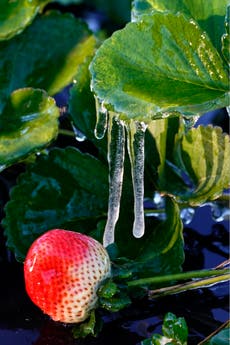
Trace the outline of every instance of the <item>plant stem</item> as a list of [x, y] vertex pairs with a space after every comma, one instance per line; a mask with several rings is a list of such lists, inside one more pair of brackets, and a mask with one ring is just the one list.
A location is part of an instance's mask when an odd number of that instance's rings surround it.
[[75, 133], [74, 135], [73, 131], [64, 129], [59, 129], [59, 134], [64, 135], [71, 137], [75, 137]]
[[217, 334], [222, 330], [226, 328], [230, 327], [230, 321], [228, 320], [223, 324], [216, 330], [203, 340], [204, 341], [199, 342], [199, 344], [197, 345], [203, 345], [207, 344], [207, 343], [211, 338]]
[[204, 278], [223, 275], [229, 273], [229, 269], [210, 269], [212, 270], [207, 270], [193, 271], [167, 275], [140, 279], [135, 280], [127, 282], [128, 287], [144, 285], [152, 284], [151, 285], [155, 284], [164, 283], [170, 283], [173, 281], [185, 280], [189, 279], [200, 278]]
[[190, 290], [207, 287], [209, 287], [218, 283], [221, 283], [229, 280], [230, 278], [230, 274], [225, 274], [213, 277], [204, 279], [200, 279], [195, 281], [188, 282], [183, 284], [176, 285], [164, 288], [153, 290], [148, 292], [148, 296], [151, 298], [161, 297], [163, 296], [184, 292]]

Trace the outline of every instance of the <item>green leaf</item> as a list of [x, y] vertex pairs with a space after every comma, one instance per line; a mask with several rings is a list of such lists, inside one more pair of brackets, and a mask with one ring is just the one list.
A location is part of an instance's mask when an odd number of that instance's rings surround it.
[[230, 53], [229, 49], [230, 45], [230, 4], [227, 8], [227, 12], [225, 20], [225, 25], [226, 31], [224, 35], [222, 37], [222, 53], [229, 67], [230, 65]]
[[123, 29], [113, 34], [111, 38], [105, 41], [97, 52], [90, 67], [92, 78], [92, 87], [100, 101], [109, 108], [120, 114], [120, 118], [128, 119], [132, 118], [143, 121], [148, 122], [152, 119], [163, 117], [176, 112], [189, 116], [201, 114], [210, 110], [226, 106], [228, 102], [228, 78], [223, 66], [223, 62], [207, 36], [193, 20], [189, 20], [182, 14], [175, 15], [170, 13], [156, 13], [151, 16], [145, 16], [143, 20], [129, 24]]
[[14, 251], [18, 260], [23, 260], [29, 247], [38, 236], [50, 229], [55, 228], [62, 228], [74, 230], [81, 232], [88, 232], [96, 227], [96, 222], [99, 217], [104, 217], [107, 204], [108, 190], [107, 173], [107, 169], [101, 162], [89, 155], [84, 154], [73, 148], [70, 147], [65, 149], [54, 149], [50, 151], [49, 155], [40, 156], [35, 164], [24, 173], [20, 175], [18, 183], [13, 189], [11, 193], [11, 198], [5, 208], [6, 216], [3, 222], [8, 247]]
[[95, 101], [94, 96], [90, 89], [90, 75], [88, 67], [92, 59], [91, 55], [85, 61], [79, 68], [75, 78], [76, 81], [70, 91], [70, 94], [68, 107], [70, 115], [74, 125], [90, 140], [97, 146], [104, 157], [105, 158], [107, 154], [107, 139], [105, 136], [103, 139], [99, 140], [95, 137], [94, 130], [96, 122], [96, 112]]
[[164, 318], [162, 329], [162, 331], [163, 335], [157, 334], [153, 334], [152, 338], [146, 340], [142, 342], [142, 345], [164, 345], [168, 344], [181, 345], [187, 345], [188, 331], [187, 325], [185, 319], [180, 317], [178, 318], [172, 313], [167, 313]]
[[217, 334], [212, 337], [211, 339], [206, 342], [204, 342], [204, 345], [228, 345], [229, 343], [230, 333], [230, 329], [229, 327], [222, 330]]
[[107, 310], [111, 312], [117, 312], [120, 310], [125, 308], [131, 304], [131, 301], [128, 295], [122, 292], [120, 293], [119, 293], [109, 299], [101, 297], [99, 300], [100, 307]]
[[95, 39], [91, 34], [86, 25], [82, 22], [69, 14], [61, 14], [57, 12], [50, 12], [42, 16], [37, 17], [35, 21], [21, 34], [8, 41], [0, 42], [0, 92], [1, 108], [9, 94], [16, 89], [27, 86], [45, 89], [49, 94], [53, 95], [72, 82], [80, 64], [83, 62], [88, 55], [92, 55], [95, 45]]
[[58, 124], [59, 110], [55, 103], [54, 99], [48, 96], [44, 91], [30, 88], [26, 88], [24, 89], [19, 89], [12, 93], [1, 114], [0, 115], [0, 171], [28, 155], [44, 148], [57, 136], [58, 130]]
[[184, 318], [177, 318], [174, 314], [170, 313], [167, 313], [164, 319], [163, 325], [162, 327], [162, 331], [164, 335], [165, 336], [176, 340], [178, 344], [186, 344], [187, 342], [188, 333], [188, 329]]
[[[166, 180], [169, 185], [173, 184], [174, 188], [179, 184], [179, 188], [181, 188], [182, 179], [172, 171], [167, 164], [168, 161], [173, 161], [173, 149], [175, 142], [175, 137], [180, 129], [181, 122], [179, 117], [169, 117], [169, 118], [152, 121], [148, 126], [146, 137], [145, 150], [146, 154], [145, 163], [145, 174], [148, 178], [152, 180], [152, 185], [157, 189], [161, 189]], [[153, 187], [149, 190], [152, 191]]]
[[138, 262], [141, 268], [138, 273], [138, 277], [147, 277], [152, 275], [153, 273], [160, 274], [172, 273], [180, 271], [184, 259], [183, 242], [183, 237], [182, 233], [183, 227], [180, 217], [180, 213], [179, 208], [175, 202], [171, 199], [167, 197], [165, 211], [166, 219], [155, 226], [146, 235], [140, 243], [139, 246], [139, 252], [136, 258], [136, 266], [138, 269]]
[[207, 32], [213, 44], [220, 53], [221, 49], [221, 37], [224, 32], [224, 17], [226, 12], [226, 8], [229, 3], [229, 0], [176, 0], [172, 1], [164, 0], [135, 0], [133, 3], [133, 7], [132, 16], [136, 19], [141, 19], [142, 15], [147, 14], [151, 14], [157, 11], [164, 12], [169, 11], [175, 14], [179, 12], [186, 14], [188, 17], [193, 18], [197, 21], [202, 29]]
[[229, 177], [230, 163], [229, 159], [230, 153], [230, 147], [229, 136], [223, 133], [221, 128], [212, 126], [193, 128], [184, 133], [184, 129], [178, 118], [170, 118], [151, 122], [148, 128], [149, 135], [147, 138], [146, 164], [148, 176], [152, 174], [152, 182], [157, 190], [165, 194], [174, 195], [178, 202], [187, 203], [191, 205], [198, 205], [209, 200], [213, 200], [222, 194], [224, 188], [227, 188], [229, 184]]
[[[123, 228], [120, 224], [116, 229], [116, 243], [118, 247], [120, 257], [125, 257], [129, 259], [122, 267], [128, 272], [132, 271], [136, 279], [149, 277], [154, 275], [176, 273], [181, 270], [181, 266], [184, 260], [183, 239], [182, 233], [183, 227], [181, 222], [179, 209], [176, 203], [171, 198], [166, 198], [165, 219], [160, 221], [155, 219], [154, 217], [146, 218], [145, 223], [145, 233], [143, 237], [139, 239], [134, 238], [132, 235], [132, 220], [131, 213], [128, 217], [128, 212], [131, 212], [130, 207], [131, 201], [125, 208], [126, 217], [122, 217], [121, 222], [123, 219]], [[119, 265], [121, 260], [118, 258], [115, 262]]]
[[89, 335], [95, 336], [96, 337], [98, 335], [102, 328], [103, 322], [99, 315], [96, 315], [94, 309], [91, 313], [89, 318], [85, 321], [75, 325], [74, 326], [72, 330], [73, 336], [75, 338], [84, 338]]
[[98, 290], [97, 293], [98, 296], [103, 298], [108, 299], [112, 297], [116, 294], [117, 290], [118, 289], [116, 284], [110, 279], [111, 280], [108, 280], [101, 285]]
[[1, 0], [0, 27], [0, 41], [4, 40], [9, 39], [15, 35], [20, 33], [24, 28], [30, 24], [37, 14], [50, 0], [35, 0], [31, 1], [25, 0], [16, 0], [12, 1], [6, 0]]
[[198, 128], [194, 128], [189, 131], [178, 140], [174, 154], [176, 164], [178, 168], [184, 171], [193, 183], [193, 185], [185, 192], [176, 191], [174, 194], [178, 196], [180, 200], [189, 202], [190, 205], [197, 205], [208, 200], [213, 200], [220, 196], [224, 188], [228, 187], [230, 180], [229, 176], [230, 166], [230, 143], [229, 136], [223, 133], [220, 127], [206, 126], [208, 127], [199, 126]]

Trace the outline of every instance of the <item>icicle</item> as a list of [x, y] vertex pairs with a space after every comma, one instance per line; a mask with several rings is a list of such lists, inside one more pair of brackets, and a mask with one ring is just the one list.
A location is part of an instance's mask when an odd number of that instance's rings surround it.
[[96, 125], [94, 131], [95, 137], [98, 139], [102, 139], [104, 136], [107, 129], [108, 117], [108, 112], [106, 108], [103, 103], [104, 102], [99, 101], [97, 97], [95, 97], [96, 107]]
[[128, 139], [128, 150], [131, 164], [133, 185], [134, 193], [134, 218], [133, 233], [134, 237], [139, 238], [143, 236], [145, 228], [144, 217], [144, 143], [145, 133], [147, 126], [144, 122], [132, 121], [127, 125]]
[[122, 190], [123, 178], [124, 165], [125, 145], [125, 134], [124, 125], [122, 121], [120, 121], [116, 115], [109, 114], [108, 139], [108, 152], [109, 174], [109, 195], [108, 210], [107, 221], [104, 233], [103, 242], [104, 247], [106, 247], [110, 244], [114, 242], [114, 238], [115, 226], [119, 216], [121, 194]]

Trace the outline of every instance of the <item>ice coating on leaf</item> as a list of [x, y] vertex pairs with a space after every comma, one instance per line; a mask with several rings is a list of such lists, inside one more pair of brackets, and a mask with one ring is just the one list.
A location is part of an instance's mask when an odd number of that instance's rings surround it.
[[122, 192], [123, 177], [124, 167], [125, 145], [125, 132], [124, 123], [115, 115], [110, 114], [109, 118], [108, 137], [108, 152], [109, 174], [109, 195], [108, 210], [107, 221], [104, 233], [103, 242], [104, 247], [105, 247], [114, 242], [114, 236], [115, 226], [119, 216], [121, 194]]
[[96, 108], [96, 123], [94, 131], [95, 137], [98, 139], [102, 139], [104, 136], [107, 129], [108, 123], [108, 112], [106, 108], [102, 102], [96, 97], [95, 96]]
[[144, 156], [144, 145], [145, 133], [147, 126], [144, 122], [132, 121], [126, 125], [128, 136], [128, 149], [131, 165], [133, 185], [134, 197], [134, 216], [133, 233], [134, 237], [139, 238], [143, 236], [145, 227], [144, 218]]
[[203, 114], [205, 112], [225, 107], [229, 102], [229, 94], [228, 77], [221, 58], [207, 35], [193, 19], [189, 19], [184, 14], [162, 13], [157, 12], [152, 15], [146, 16], [140, 21], [128, 23], [123, 29], [117, 31], [99, 47], [90, 65], [90, 71], [92, 76], [91, 87], [98, 97], [108, 106], [123, 117], [127, 121], [132, 119], [148, 123], [153, 120], [169, 116], [173, 116], [177, 113], [191, 117]]

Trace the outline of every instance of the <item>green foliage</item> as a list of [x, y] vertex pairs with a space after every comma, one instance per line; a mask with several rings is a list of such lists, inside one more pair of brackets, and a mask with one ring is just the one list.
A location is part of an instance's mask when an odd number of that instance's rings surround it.
[[220, 53], [221, 49], [221, 38], [224, 33], [224, 22], [225, 10], [230, 1], [226, 0], [221, 0], [223, 1], [215, 0], [176, 0], [172, 1], [164, 0], [134, 0], [133, 5], [133, 16], [137, 19], [145, 14], [150, 14], [156, 11], [164, 12], [169, 11], [175, 14], [178, 12], [183, 13], [190, 18], [194, 18], [200, 26], [202, 30], [207, 32], [213, 44]]
[[6, 216], [3, 222], [6, 232], [8, 245], [15, 253], [18, 259], [23, 261], [30, 245], [37, 237], [49, 229], [56, 228], [70, 229], [83, 232], [91, 230], [95, 228], [98, 218], [104, 217], [107, 201], [107, 170], [105, 166], [92, 156], [84, 154], [73, 148], [70, 147], [65, 149], [55, 149], [50, 151], [49, 155], [41, 155], [35, 164], [28, 168], [27, 172], [21, 175], [17, 185], [11, 192], [11, 200], [7, 205], [6, 210]]
[[206, 33], [202, 31], [194, 20], [189, 20], [183, 14], [161, 13], [157, 12], [150, 16], [145, 16], [142, 21], [130, 23], [123, 29], [113, 34], [97, 51], [90, 68], [92, 75], [92, 86], [99, 100], [103, 101], [104, 105], [120, 114], [120, 118], [141, 120], [148, 123], [152, 119], [165, 117], [171, 114], [180, 113], [187, 116], [202, 114], [207, 109], [211, 110], [226, 106], [228, 102], [228, 77], [223, 65], [223, 61], [209, 39]]
[[135, 263], [138, 277], [150, 276], [152, 271], [156, 274], [161, 274], [162, 270], [165, 274], [168, 272], [174, 273], [179, 271], [184, 259], [183, 246], [183, 238], [182, 233], [183, 227], [180, 216], [178, 205], [171, 199], [167, 197], [165, 212], [167, 216], [166, 220], [160, 222], [153, 228], [147, 228], [146, 234], [139, 241], [139, 248], [138, 253], [135, 259]]
[[102, 325], [102, 320], [98, 317], [96, 317], [95, 312], [96, 311], [92, 311], [89, 318], [85, 321], [75, 326], [74, 327], [72, 331], [74, 338], [84, 338], [89, 335], [96, 336], [97, 336], [100, 331], [101, 331]]
[[[107, 145], [106, 138], [99, 140], [95, 138], [96, 109], [93, 95], [101, 104], [105, 116], [117, 116], [123, 125], [130, 129], [130, 122], [140, 121], [148, 124], [145, 140], [145, 196], [150, 198], [156, 190], [165, 196], [164, 214], [161, 220], [154, 217], [145, 217], [145, 235], [139, 239], [132, 237], [133, 211], [133, 195], [130, 162], [125, 158], [124, 182], [114, 244], [108, 247], [113, 263], [113, 280], [102, 286], [98, 293], [100, 307], [110, 311], [118, 311], [131, 303], [129, 292], [132, 297], [142, 293], [126, 286], [126, 282], [154, 276], [160, 279], [165, 275], [180, 272], [184, 260], [182, 224], [179, 204], [197, 205], [217, 198], [228, 185], [230, 147], [229, 138], [220, 128], [206, 127], [191, 128], [193, 120], [205, 112], [226, 107], [229, 102], [228, 66], [229, 62], [229, 10], [226, 16], [227, 0], [186, 0], [180, 1], [134, 0], [132, 12], [133, 21], [104, 41], [99, 48], [97, 40], [84, 22], [69, 14], [46, 10], [45, 5], [51, 1], [1, 1], [0, 27], [0, 171], [22, 161], [33, 153], [40, 152], [30, 161], [24, 161], [26, 171], [20, 175], [10, 194], [10, 199], [5, 208], [5, 217], [2, 223], [9, 248], [14, 252], [17, 259], [22, 262], [32, 242], [45, 231], [54, 228], [63, 228], [86, 233], [102, 241], [108, 206], [108, 177], [109, 171], [106, 161]], [[71, 147], [60, 149], [57, 142], [59, 111], [53, 98], [66, 87], [71, 87], [67, 110], [69, 129], [72, 124], [94, 144], [97, 158]], [[161, 335], [154, 336], [142, 344], [186, 344], [188, 331], [184, 320], [169, 313], [165, 317]], [[86, 1], [84, 2], [104, 11], [119, 27], [130, 19], [130, 1]], [[93, 312], [89, 320], [73, 331], [76, 337], [96, 334], [101, 325]], [[84, 1], [58, 0], [63, 6]]]
[[107, 149], [107, 142], [106, 137], [99, 141], [94, 134], [94, 130], [96, 122], [96, 118], [95, 116], [96, 112], [95, 101], [94, 96], [90, 89], [90, 74], [88, 68], [92, 58], [89, 56], [79, 68], [75, 76], [75, 81], [76, 81], [70, 91], [70, 95], [68, 105], [69, 113], [74, 125], [90, 140], [96, 145], [100, 152], [102, 156], [106, 159]]
[[223, 36], [222, 37], [222, 53], [224, 57], [226, 62], [228, 65], [229, 67], [230, 61], [230, 53], [229, 49], [230, 43], [230, 23], [230, 4], [227, 8], [227, 11], [225, 19], [225, 28], [226, 30]]
[[187, 345], [188, 329], [184, 318], [179, 317], [178, 319], [174, 314], [170, 313], [167, 313], [164, 318], [162, 329], [162, 331], [163, 335], [158, 334], [154, 334], [150, 339], [145, 340], [140, 344], [145, 345], [162, 345], [166, 344], [173, 345], [171, 344], [178, 345]]
[[227, 345], [229, 344], [230, 334], [230, 327], [227, 327], [216, 334], [210, 339], [206, 342], [205, 341], [203, 345]]
[[[49, 144], [57, 136], [58, 130], [58, 124], [59, 110], [55, 103], [54, 99], [50, 97], [43, 91], [30, 88], [25, 88], [13, 91], [0, 116], [0, 171], [31, 153], [42, 149]], [[9, 123], [9, 117], [11, 120]]]
[[159, 156], [159, 161], [148, 163], [152, 169], [154, 165], [158, 176], [156, 183], [157, 189], [166, 194], [173, 194], [179, 202], [186, 203], [193, 205], [198, 205], [206, 201], [217, 198], [229, 184], [229, 178], [230, 162], [228, 158], [230, 155], [230, 145], [229, 136], [223, 133], [220, 127], [202, 126], [188, 130], [185, 134], [183, 127], [179, 122], [178, 119], [163, 119], [156, 122], [152, 122], [148, 128], [150, 134], [147, 145], [151, 145], [151, 155]]
[[72, 82], [80, 64], [84, 62], [85, 58], [93, 53], [95, 46], [95, 39], [82, 21], [75, 19], [71, 14], [62, 14], [55, 12], [49, 12], [42, 16], [37, 17], [30, 27], [21, 34], [8, 41], [0, 42], [0, 86], [1, 90], [0, 95], [0, 110], [10, 93], [16, 89], [29, 86], [31, 87], [45, 89], [51, 96], [60, 91], [66, 86]]
[[31, 1], [25, 0], [19, 0], [13, 1], [5, 0], [1, 0], [0, 3], [1, 10], [0, 19], [0, 41], [3, 40], [12, 38], [15, 35], [20, 33], [27, 26], [31, 23], [37, 14], [50, 0], [35, 0]]

